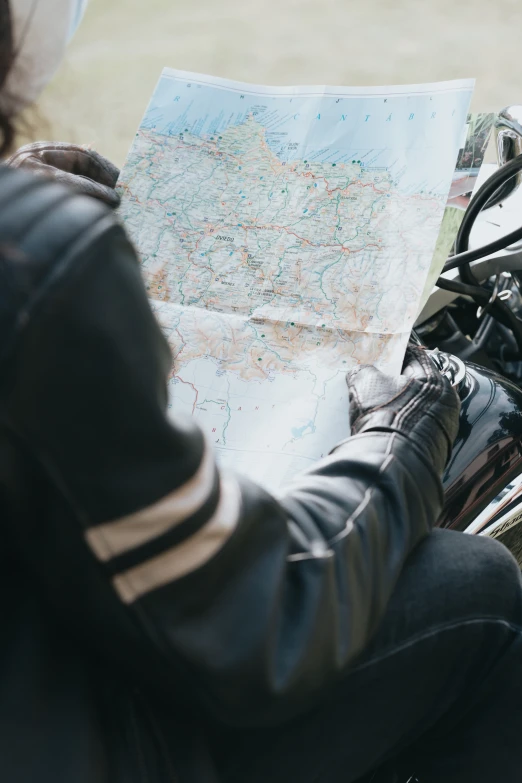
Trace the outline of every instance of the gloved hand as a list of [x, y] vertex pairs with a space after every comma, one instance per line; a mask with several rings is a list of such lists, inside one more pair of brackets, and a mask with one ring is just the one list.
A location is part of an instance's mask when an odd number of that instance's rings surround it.
[[407, 349], [401, 377], [389, 377], [372, 366], [358, 366], [348, 373], [347, 380], [349, 392], [351, 433], [355, 434], [374, 430], [395, 431], [405, 435], [416, 448], [426, 454], [438, 472], [442, 472], [451, 453], [451, 449], [458, 430], [460, 402], [455, 391], [434, 365], [424, 349], [411, 345]]
[[37, 142], [22, 147], [7, 161], [7, 165], [17, 168], [24, 168], [70, 186], [78, 192], [99, 199], [114, 208], [119, 205], [120, 199], [115, 189], [119, 174], [119, 169], [95, 151], [76, 145], [58, 142]]

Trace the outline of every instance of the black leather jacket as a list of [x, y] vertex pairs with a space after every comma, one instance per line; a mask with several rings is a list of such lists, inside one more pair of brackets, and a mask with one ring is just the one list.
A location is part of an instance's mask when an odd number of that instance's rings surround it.
[[120, 783], [207, 780], [210, 775], [195, 727], [216, 722], [240, 726], [283, 722], [311, 707], [343, 675], [367, 644], [382, 616], [408, 553], [430, 530], [441, 509], [442, 491], [438, 471], [400, 433], [372, 432], [354, 436], [302, 476], [278, 500], [245, 478], [220, 473], [200, 431], [189, 421], [174, 424], [166, 418], [166, 379], [172, 358], [150, 310], [134, 251], [116, 217], [103, 205], [26, 174], [4, 168], [0, 170], [0, 522], [1, 526], [0, 759], [2, 781], [26, 783]]

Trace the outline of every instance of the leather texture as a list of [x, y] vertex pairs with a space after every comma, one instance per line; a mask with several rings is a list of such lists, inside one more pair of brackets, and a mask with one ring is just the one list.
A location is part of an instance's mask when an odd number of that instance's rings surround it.
[[411, 443], [421, 452], [428, 453], [437, 471], [442, 472], [448, 460], [458, 431], [460, 402], [448, 379], [442, 376], [424, 349], [410, 343], [407, 349], [401, 377], [391, 377], [372, 366], [360, 366], [351, 371], [347, 377], [350, 405], [350, 422], [352, 434], [374, 431], [394, 431], [407, 435]]
[[96, 198], [114, 208], [119, 205], [120, 198], [115, 189], [120, 170], [96, 151], [80, 146], [62, 142], [36, 142], [20, 147], [8, 160], [6, 164], [14, 168], [22, 168], [72, 188], [78, 193]]
[[[12, 674], [25, 683], [24, 710], [35, 719], [20, 730], [40, 738], [29, 764], [0, 731], [0, 755], [5, 779], [25, 783], [169, 781], [212, 781], [197, 727], [214, 723], [256, 726], [283, 723], [313, 707], [327, 695], [368, 644], [380, 622], [408, 554], [430, 531], [442, 508], [441, 468], [459, 408], [433, 373], [407, 380], [402, 390], [361, 370], [350, 378], [355, 435], [300, 476], [277, 498], [246, 478], [219, 471], [195, 423], [168, 419], [166, 382], [171, 368], [171, 354], [151, 311], [135, 253], [116, 217], [103, 204], [21, 171], [0, 170], [0, 281], [0, 378], [0, 517], [8, 546], [10, 576], [2, 595], [18, 631], [1, 636], [0, 659], [12, 664], [0, 669], [0, 690]], [[78, 744], [66, 774], [45, 753], [72, 724], [92, 741]], [[67, 710], [58, 703], [52, 654], [42, 655], [40, 647], [66, 649], [69, 669]], [[40, 679], [33, 687], [30, 674], [37, 658]], [[0, 697], [0, 725], [11, 720]], [[35, 709], [47, 701], [50, 710]]]

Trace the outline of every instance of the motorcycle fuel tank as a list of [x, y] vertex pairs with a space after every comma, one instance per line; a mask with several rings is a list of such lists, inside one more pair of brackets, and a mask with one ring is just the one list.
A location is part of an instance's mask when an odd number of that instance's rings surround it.
[[[476, 365], [467, 364], [456, 385], [461, 399], [461, 408], [459, 432], [443, 479], [445, 494], [444, 509], [438, 524], [442, 527], [475, 533], [488, 532], [494, 517], [498, 520], [498, 511], [519, 506], [522, 513], [522, 484], [513, 480], [522, 473], [522, 389], [503, 377]], [[507, 524], [496, 529], [496, 536], [502, 541], [509, 532]], [[519, 522], [512, 513], [512, 526]], [[508, 541], [504, 540], [505, 545], [512, 549]]]

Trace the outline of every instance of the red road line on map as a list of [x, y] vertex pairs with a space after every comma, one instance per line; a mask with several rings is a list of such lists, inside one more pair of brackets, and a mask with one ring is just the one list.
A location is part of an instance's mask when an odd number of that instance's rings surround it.
[[192, 413], [194, 413], [196, 407], [199, 394], [199, 393], [195, 386], [190, 382], [183, 380], [180, 376], [176, 375], [172, 376], [177, 379], [180, 382], [185, 385], [189, 385], [193, 390], [194, 391], [196, 396], [193, 405], [192, 409]]
[[352, 253], [360, 252], [369, 247], [379, 247], [379, 244], [371, 243], [367, 244], [364, 248], [360, 248], [357, 250], [353, 250], [344, 246], [345, 245], [315, 243], [305, 238], [300, 236], [295, 232], [287, 228], [273, 224], [264, 224], [266, 225], [242, 226], [245, 231], [252, 230], [278, 230], [294, 236], [302, 242], [315, 248], [319, 247], [336, 249], [342, 251]]
[[351, 187], [357, 185], [363, 188], [371, 187], [376, 193], [383, 194], [387, 192], [375, 187], [373, 183], [364, 184], [359, 180], [350, 183], [344, 188], [337, 187], [335, 188], [330, 188], [328, 180], [324, 176], [314, 175], [313, 172], [297, 172], [295, 168], [290, 169], [299, 177], [303, 177], [310, 178], [314, 180], [323, 180], [326, 185], [326, 191], [331, 194], [337, 191], [342, 192], [347, 191]]

